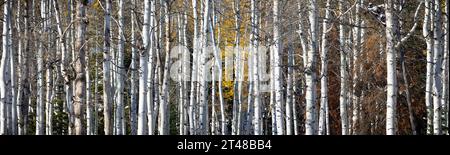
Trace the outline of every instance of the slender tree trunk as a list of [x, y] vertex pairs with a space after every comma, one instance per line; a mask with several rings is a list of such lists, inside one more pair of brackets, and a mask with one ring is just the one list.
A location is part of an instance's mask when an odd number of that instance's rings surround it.
[[169, 79], [170, 59], [170, 22], [169, 5], [169, 1], [165, 0], [163, 5], [164, 13], [164, 23], [165, 31], [164, 29], [165, 51], [165, 58], [164, 73], [162, 87], [162, 101], [160, 104], [160, 120], [161, 118], [159, 129], [159, 134], [162, 135], [168, 135], [169, 133], [169, 123], [170, 119], [169, 110], [169, 89], [168, 91]]
[[[21, 125], [20, 125], [22, 117], [21, 114], [21, 102], [23, 99], [22, 93], [23, 91], [22, 78], [24, 75], [23, 70], [25, 70], [25, 68], [23, 64], [24, 63], [23, 58], [23, 44], [21, 36], [22, 36], [21, 21], [21, 1], [17, 1], [17, 8], [16, 21], [15, 25], [17, 30], [17, 38], [19, 38], [17, 42], [18, 63], [17, 72], [18, 76], [17, 85], [17, 90], [16, 94], [17, 98], [12, 98], [15, 103], [15, 105], [13, 105], [13, 114], [15, 110], [15, 114], [12, 115], [16, 118], [12, 118], [13, 124], [13, 134], [16, 135], [22, 135], [20, 129], [21, 131]], [[12, 64], [15, 61], [11, 61]]]
[[427, 112], [427, 134], [431, 134], [432, 133], [433, 123], [433, 106], [432, 89], [433, 83], [432, 85], [433, 68], [434, 68], [433, 59], [434, 50], [432, 41], [433, 35], [431, 32], [432, 31], [431, 20], [431, 2], [430, 0], [426, 0], [425, 3], [425, 11], [423, 27], [423, 35], [426, 41], [427, 49], [426, 59], [427, 61], [426, 70], [427, 68], [426, 75], [425, 97], [425, 101]]
[[44, 20], [41, 24], [40, 36], [40, 40], [38, 44], [37, 61], [37, 93], [36, 114], [36, 135], [44, 135], [45, 133], [45, 122], [44, 95], [44, 85], [43, 87], [44, 81], [44, 52], [43, 45], [42, 41], [45, 40], [44, 37], [46, 32], [47, 26], [46, 22], [44, 21], [47, 19], [45, 10], [46, 6], [46, 1], [41, 1], [41, 6], [40, 4], [41, 10], [41, 19]]
[[196, 130], [195, 125], [196, 125], [195, 120], [196, 114], [195, 116], [196, 107], [195, 103], [197, 102], [196, 93], [197, 78], [198, 70], [198, 57], [195, 56], [198, 55], [199, 46], [198, 45], [198, 25], [197, 4], [197, 0], [192, 0], [193, 16], [193, 33], [194, 35], [192, 40], [193, 44], [193, 56], [191, 77], [190, 81], [191, 81], [190, 95], [189, 108], [189, 131], [190, 135], [194, 135], [196, 134]]
[[2, 44], [2, 58], [0, 64], [0, 120], [0, 135], [4, 135], [8, 134], [7, 129], [7, 103], [7, 90], [9, 90], [7, 87], [7, 82], [6, 82], [9, 77], [8, 69], [8, 65], [10, 57], [9, 47], [8, 49], [10, 39], [8, 38], [10, 37], [9, 33], [10, 29], [9, 30], [9, 25], [11, 21], [11, 7], [9, 1], [8, 1], [3, 4], [4, 7], [3, 12], [4, 10], [3, 17], [3, 23]]
[[242, 102], [242, 90], [241, 86], [242, 82], [240, 77], [241, 75], [240, 71], [242, 59], [241, 58], [241, 51], [239, 46], [240, 44], [240, 25], [241, 21], [239, 0], [234, 0], [233, 2], [233, 6], [235, 17], [235, 34], [236, 32], [235, 40], [235, 44], [233, 52], [234, 56], [234, 73], [233, 90], [234, 94], [233, 95], [232, 119], [232, 135], [239, 135], [240, 133], [239, 131], [240, 127], [239, 123], [240, 121], [241, 115], [239, 111], [238, 111], [240, 106]]
[[85, 37], [86, 29], [87, 25], [86, 12], [87, 1], [83, 0], [77, 0], [76, 15], [77, 19], [76, 24], [76, 35], [75, 50], [76, 58], [74, 62], [75, 66], [75, 91], [74, 104], [75, 126], [75, 134], [80, 135], [85, 134], [85, 129], [83, 128], [84, 116], [83, 117], [84, 107], [86, 86], [85, 67], [86, 62], [85, 61], [86, 42]]
[[[293, 115], [295, 115], [295, 113], [293, 113], [293, 103], [294, 99], [293, 98], [294, 94], [293, 82], [293, 72], [294, 68], [293, 64], [294, 56], [294, 52], [292, 48], [290, 47], [288, 50], [288, 72], [287, 76], [286, 99], [286, 135], [292, 135], [293, 133], [293, 124], [292, 126], [293, 120]], [[293, 46], [289, 43], [290, 45], [288, 46]]]
[[442, 45], [443, 40], [442, 27], [442, 15], [441, 8], [442, 10], [441, 1], [439, 0], [435, 0], [434, 5], [434, 11], [435, 15], [434, 22], [434, 57], [433, 64], [434, 62], [433, 87], [433, 111], [434, 115], [433, 120], [433, 131], [434, 135], [440, 135], [442, 134], [441, 123], [441, 110], [442, 88], [442, 58], [443, 54]]
[[131, 12], [131, 44], [132, 46], [131, 51], [132, 55], [131, 62], [131, 77], [130, 82], [131, 80], [130, 89], [130, 97], [131, 101], [130, 106], [130, 119], [131, 135], [136, 135], [137, 133], [137, 117], [138, 93], [139, 91], [137, 87], [138, 83], [137, 84], [138, 80], [137, 76], [138, 74], [138, 69], [137, 65], [138, 55], [136, 45], [135, 29], [136, 21], [136, 14], [135, 9], [137, 9], [136, 6], [136, 0], [132, 0], [131, 2], [132, 7]]
[[342, 136], [343, 135], [348, 135], [348, 117], [347, 112], [348, 100], [347, 95], [348, 75], [347, 56], [345, 38], [345, 32], [346, 34], [345, 25], [342, 23], [345, 23], [345, 19], [344, 12], [346, 9], [345, 5], [343, 0], [339, 0], [340, 19], [341, 23], [339, 26], [339, 31], [340, 53], [340, 78], [341, 76], [340, 83], [340, 99], [339, 97], [340, 105], [341, 129]]
[[[67, 60], [67, 64], [70, 66], [67, 70], [69, 75], [68, 80], [69, 78], [67, 85], [68, 85], [67, 90], [67, 96], [66, 94], [67, 100], [67, 106], [69, 117], [69, 135], [73, 135], [75, 131], [75, 117], [73, 104], [74, 94], [74, 84], [75, 86], [74, 80], [75, 76], [73, 64], [72, 66], [71, 63], [75, 58], [75, 48], [74, 44], [75, 40], [75, 26], [73, 26], [69, 28], [68, 45], [70, 53], [69, 57], [72, 58]], [[69, 21], [75, 25], [75, 6], [76, 8], [75, 0], [69, 0], [69, 5], [67, 15], [69, 19]]]
[[262, 108], [260, 98], [260, 78], [259, 71], [260, 73], [259, 60], [259, 53], [260, 55], [258, 48], [259, 44], [258, 40], [259, 36], [258, 31], [259, 26], [258, 19], [258, 6], [257, 6], [259, 2], [255, 0], [251, 0], [251, 19], [252, 17], [251, 23], [252, 31], [250, 40], [251, 42], [251, 51], [252, 55], [251, 55], [253, 71], [251, 74], [252, 74], [253, 81], [252, 96], [253, 94], [254, 118], [253, 122], [254, 128], [254, 135], [261, 135], [263, 134], [262, 123]]
[[45, 66], [46, 66], [46, 89], [45, 104], [46, 102], [45, 109], [45, 116], [46, 122], [45, 120], [46, 135], [52, 135], [52, 124], [53, 106], [52, 102], [53, 88], [53, 68], [52, 63], [54, 55], [52, 50], [51, 49], [51, 42], [50, 44], [51, 37], [50, 30], [51, 24], [52, 26], [50, 15], [51, 17], [50, 10], [51, 12], [52, 1], [48, 1], [47, 8], [45, 8], [45, 14], [46, 18], [45, 21], [48, 26], [45, 31], [48, 37], [47, 40], [49, 41], [47, 45], [47, 62]]
[[352, 117], [352, 134], [357, 135], [359, 131], [360, 111], [361, 106], [360, 103], [360, 93], [358, 92], [361, 92], [360, 88], [358, 88], [359, 80], [359, 73], [362, 67], [358, 60], [360, 56], [362, 43], [361, 44], [362, 37], [361, 39], [362, 30], [361, 26], [362, 26], [361, 14], [360, 7], [361, 9], [363, 3], [362, 0], [357, 0], [355, 8], [355, 28], [351, 29], [353, 30], [353, 48], [352, 73], [352, 90], [351, 94], [353, 106], [352, 108], [353, 112]]
[[110, 38], [111, 12], [111, 0], [106, 0], [105, 16], [104, 31], [104, 36], [103, 67], [103, 100], [104, 112], [103, 110], [104, 118], [104, 129], [105, 135], [109, 135], [113, 134], [112, 130], [113, 126], [113, 121], [111, 116], [112, 112], [112, 98], [111, 77], [111, 64], [110, 66], [111, 60], [110, 52], [111, 42]]
[[396, 42], [395, 37], [394, 22], [395, 24], [394, 17], [394, 4], [393, 0], [387, 0], [386, 5], [385, 3], [386, 9], [386, 26], [387, 52], [386, 50], [387, 58], [386, 57], [387, 65], [387, 97], [386, 128], [386, 135], [395, 135], [397, 130], [397, 120], [396, 122], [397, 112], [396, 108], [397, 102], [397, 86], [396, 63], [396, 51], [394, 47]]
[[178, 132], [179, 130], [179, 135], [185, 135], [184, 130], [185, 126], [184, 119], [185, 113], [184, 109], [185, 101], [185, 94], [184, 92], [186, 91], [184, 85], [184, 76], [186, 76], [186, 74], [184, 74], [184, 68], [186, 67], [186, 63], [184, 61], [185, 46], [183, 42], [183, 28], [182, 24], [184, 24], [184, 22], [182, 18], [182, 13], [178, 13], [180, 14], [177, 14], [177, 25], [178, 43], [177, 47], [179, 47], [176, 52], [177, 52], [177, 56], [176, 58], [180, 60], [177, 62], [179, 66], [178, 70], [176, 72], [179, 74], [177, 75], [178, 81], [178, 95], [179, 93], [178, 102], [178, 121], [179, 125]]
[[326, 112], [328, 109], [328, 73], [327, 75], [328, 69], [328, 36], [328, 24], [330, 20], [331, 16], [330, 9], [330, 0], [327, 0], [326, 3], [325, 18], [323, 22], [322, 36], [321, 53], [321, 71], [320, 76], [321, 82], [320, 87], [321, 85], [320, 92], [321, 92], [320, 97], [321, 95], [320, 102], [319, 123], [318, 135], [328, 135], [327, 129], [329, 125], [327, 122], [328, 117], [329, 117]]
[[[95, 47], [94, 62], [95, 60], [95, 67], [94, 83], [94, 94], [93, 114], [94, 119], [93, 130], [93, 135], [98, 135], [98, 122], [100, 118], [99, 119], [98, 112], [99, 107], [98, 104], [98, 91], [98, 70], [99, 66], [98, 65], [98, 59], [97, 57], [99, 52], [98, 48], [98, 44], [96, 44]], [[98, 29], [96, 25], [96, 37], [99, 38], [101, 37], [98, 34]]]
[[449, 0], [446, 0], [445, 7], [445, 11], [446, 13], [444, 23], [444, 43], [445, 41], [444, 46], [443, 52], [444, 50], [443, 70], [442, 74], [443, 74], [442, 103], [442, 107], [443, 113], [444, 116], [442, 121], [444, 126], [447, 128], [446, 132], [442, 133], [448, 135], [449, 129], [448, 121], [449, 103], [449, 76], [449, 39], [449, 29], [448, 25], [449, 19], [449, 10], [448, 6], [449, 4]]
[[85, 77], [86, 75], [86, 123], [87, 135], [94, 135], [94, 108], [92, 99], [91, 94], [91, 86], [90, 69], [89, 71], [90, 65], [90, 59], [89, 57], [93, 55], [87, 54], [85, 58], [86, 64], [85, 69], [86, 73]]
[[[155, 118], [157, 114], [154, 109], [155, 101], [154, 103], [157, 87], [154, 88], [155, 71], [154, 60], [154, 53], [155, 49], [154, 46], [156, 46], [155, 39], [155, 30], [156, 26], [155, 21], [156, 15], [155, 10], [156, 4], [156, 0], [151, 0], [153, 1], [145, 2], [149, 5], [147, 8], [147, 14], [146, 12], [147, 19], [146, 20], [144, 16], [144, 22], [147, 20], [148, 25], [145, 25], [147, 29], [146, 31], [143, 31], [143, 39], [147, 37], [144, 45], [144, 50], [141, 54], [141, 60], [146, 60], [149, 62], [141, 62], [141, 65], [148, 65], [146, 66], [141, 66], [142, 74], [144, 74], [144, 71], [147, 71], [146, 75], [142, 75], [147, 79], [145, 86], [148, 89], [146, 90], [147, 96], [146, 104], [147, 110], [146, 109], [147, 116], [146, 120], [148, 120], [147, 124], [148, 134], [152, 135], [154, 134]], [[145, 58], [144, 54], [148, 54], [148, 58]], [[148, 36], [145, 36], [144, 36], [146, 32]]]
[[123, 95], [124, 87], [124, 76], [126, 76], [124, 62], [124, 43], [125, 39], [124, 32], [124, 18], [123, 13], [124, 11], [123, 0], [119, 0], [118, 3], [119, 3], [118, 7], [119, 11], [118, 10], [119, 26], [119, 38], [118, 42], [117, 59], [117, 69], [115, 89], [115, 94], [116, 99], [115, 100], [117, 104], [116, 110], [115, 121], [116, 134], [120, 135], [124, 135], [125, 131], [122, 130], [124, 126], [125, 117], [124, 106], [124, 99]]
[[[218, 77], [218, 83], [219, 99], [220, 107], [221, 119], [220, 123], [221, 123], [220, 127], [222, 136], [227, 134], [226, 130], [225, 109], [223, 94], [223, 88], [222, 84], [223, 74], [222, 63], [219, 51], [217, 48], [218, 45], [216, 44], [214, 30], [213, 25], [213, 21], [210, 21], [209, 26], [213, 48], [213, 52], [215, 59], [215, 67], [217, 67], [217, 69], [212, 71], [217, 71]], [[214, 83], [215, 83], [214, 79], [213, 82]]]
[[311, 37], [308, 54], [308, 59], [307, 64], [305, 69], [306, 89], [305, 100], [306, 98], [306, 135], [313, 135], [317, 134], [317, 130], [316, 123], [317, 122], [316, 117], [317, 114], [315, 102], [316, 98], [316, 62], [318, 51], [318, 11], [317, 4], [316, 0], [310, 0], [310, 7], [309, 18], [311, 33]]
[[202, 52], [200, 58], [200, 70], [199, 68], [200, 74], [200, 87], [199, 94], [200, 92], [199, 105], [199, 122], [200, 124], [198, 128], [200, 129], [199, 134], [204, 135], [207, 133], [208, 119], [207, 115], [208, 113], [207, 91], [208, 85], [207, 78], [208, 70], [206, 62], [207, 64], [207, 58], [208, 54], [206, 48], [208, 45], [207, 39], [208, 31], [208, 21], [210, 5], [209, 4], [209, 0], [204, 0], [203, 5], [204, 9], [203, 16], [203, 24], [201, 30]]
[[273, 3], [273, 24], [274, 22], [273, 31], [274, 44], [273, 47], [273, 60], [274, 70], [273, 75], [274, 73], [274, 78], [271, 80], [274, 80], [275, 106], [276, 121], [277, 135], [281, 135], [285, 134], [285, 126], [283, 112], [282, 106], [283, 108], [282, 89], [282, 81], [283, 77], [282, 76], [281, 69], [282, 61], [280, 57], [281, 50], [281, 46], [280, 21], [280, 17], [279, 0], [274, 0]]
[[190, 53], [188, 49], [187, 48], [188, 44], [187, 35], [188, 15], [187, 13], [188, 9], [188, 5], [189, 6], [187, 1], [182, 2], [185, 6], [185, 7], [183, 11], [183, 15], [182, 19], [183, 23], [182, 29], [183, 39], [183, 43], [184, 47], [182, 55], [183, 63], [183, 68], [182, 72], [183, 78], [183, 90], [184, 90], [183, 94], [183, 98], [184, 106], [183, 104], [184, 114], [183, 120], [184, 126], [184, 135], [188, 135], [189, 125], [188, 117], [189, 117], [188, 111], [189, 101], [188, 95], [189, 95], [188, 91], [190, 87], [189, 83], [191, 79], [190, 70], [191, 72], [191, 67], [190, 63], [191, 63]]

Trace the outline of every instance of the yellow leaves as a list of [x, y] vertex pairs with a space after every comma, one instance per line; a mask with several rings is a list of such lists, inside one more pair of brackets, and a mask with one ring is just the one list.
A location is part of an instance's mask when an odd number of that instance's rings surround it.
[[103, 10], [100, 4], [99, 0], [94, 0], [94, 1], [91, 6], [93, 10], [94, 9], [97, 11], [101, 12]]
[[222, 84], [224, 92], [223, 91], [224, 95], [224, 99], [232, 99], [234, 95], [235, 91], [234, 93], [234, 82], [232, 81], [223, 81]]

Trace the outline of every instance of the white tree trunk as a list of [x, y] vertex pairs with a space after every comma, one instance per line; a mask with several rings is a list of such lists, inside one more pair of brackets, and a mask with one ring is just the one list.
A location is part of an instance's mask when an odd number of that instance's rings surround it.
[[258, 19], [259, 17], [258, 13], [259, 13], [257, 5], [260, 3], [256, 0], [252, 0], [251, 3], [251, 19], [252, 17], [251, 23], [252, 31], [250, 40], [251, 42], [251, 50], [252, 56], [251, 54], [252, 64], [252, 73], [253, 82], [253, 91], [252, 89], [254, 112], [254, 118], [253, 123], [254, 127], [254, 135], [261, 135], [263, 134], [262, 123], [263, 123], [262, 118], [262, 105], [260, 99], [260, 80], [259, 71], [260, 73], [259, 64], [259, 54], [261, 54], [258, 49], [259, 45], [258, 39], [259, 37], [259, 23]]
[[111, 77], [111, 57], [110, 53], [111, 43], [110, 36], [111, 36], [110, 32], [111, 24], [111, 0], [106, 0], [105, 8], [104, 31], [104, 36], [103, 67], [103, 105], [104, 109], [103, 113], [104, 117], [104, 129], [105, 135], [111, 135], [113, 134], [112, 130], [113, 126], [113, 119], [111, 115], [112, 113], [112, 102], [113, 102], [112, 98]]
[[124, 43], [125, 39], [124, 32], [124, 17], [123, 15], [124, 11], [123, 0], [119, 0], [118, 3], [119, 3], [118, 8], [118, 15], [119, 21], [118, 19], [119, 27], [118, 29], [119, 33], [118, 45], [117, 56], [117, 68], [115, 90], [116, 97], [115, 102], [117, 103], [115, 119], [115, 125], [116, 134], [119, 135], [125, 135], [125, 131], [123, 131], [123, 128], [125, 124], [125, 118], [124, 120], [125, 115], [124, 108], [124, 99], [123, 95], [124, 85], [124, 76], [126, 76], [124, 62], [124, 54], [125, 50]]
[[[148, 23], [149, 27], [148, 26], [147, 30], [149, 34], [147, 41], [148, 39], [149, 41], [146, 46], [146, 51], [148, 51], [148, 61], [147, 66], [148, 70], [147, 81], [147, 102], [146, 100], [147, 106], [147, 120], [148, 120], [147, 124], [148, 134], [152, 135], [155, 133], [154, 130], [156, 125], [155, 120], [155, 118], [157, 114], [156, 110], [154, 109], [155, 105], [157, 108], [157, 102], [156, 104], [157, 97], [155, 98], [156, 93], [158, 89], [155, 84], [155, 71], [157, 67], [154, 66], [155, 62], [154, 61], [154, 57], [155, 46], [157, 45], [155, 36], [156, 20], [155, 21], [156, 15], [156, 2], [157, 1], [153, 0], [149, 2], [150, 7]], [[143, 71], [145, 70], [144, 68]]]
[[86, 123], [87, 135], [94, 135], [94, 108], [92, 99], [91, 94], [91, 81], [89, 67], [90, 67], [89, 58], [92, 55], [88, 54], [87, 54], [85, 58], [86, 62], [85, 71], [86, 69]]
[[[17, 13], [15, 18], [16, 22], [17, 36], [19, 38], [17, 41], [18, 64], [17, 71], [18, 76], [17, 80], [18, 84], [13, 84], [13, 87], [17, 87], [17, 91], [14, 90], [13, 99], [12, 97], [13, 103], [12, 108], [13, 116], [12, 125], [13, 129], [12, 134], [15, 135], [19, 135], [21, 114], [23, 114], [19, 111], [21, 110], [20, 103], [23, 98], [23, 96], [19, 95], [22, 93], [23, 89], [21, 82], [22, 82], [21, 76], [24, 76], [23, 72], [24, 68], [22, 68], [23, 64], [23, 59], [22, 55], [24, 54], [23, 51], [23, 43], [21, 38], [22, 34], [21, 23], [21, 1], [17, 1]], [[14, 59], [11, 59], [11, 70], [14, 72], [15, 67], [13, 67]], [[14, 79], [14, 74], [12, 74], [10, 79]], [[12, 36], [11, 32], [10, 33]]]
[[[46, 22], [42, 22], [41, 25], [42, 26], [40, 32], [40, 40], [38, 44], [37, 63], [37, 93], [36, 114], [36, 135], [44, 135], [45, 133], [45, 125], [44, 98], [44, 85], [43, 87], [44, 81], [44, 54], [43, 56], [44, 51], [43, 47], [42, 42], [44, 39], [45, 34], [47, 27], [47, 26]], [[46, 18], [46, 14], [45, 10], [46, 6], [46, 2], [45, 1], [41, 1], [41, 6], [40, 4], [41, 10], [41, 18], [45, 20]]]
[[352, 97], [352, 101], [353, 105], [352, 110], [353, 111], [352, 118], [352, 129], [351, 127], [352, 132], [351, 133], [355, 135], [359, 133], [358, 127], [360, 119], [360, 97], [360, 93], [356, 93], [361, 91], [363, 90], [358, 90], [358, 83], [360, 71], [362, 67], [362, 65], [358, 64], [358, 59], [359, 59], [362, 47], [361, 38], [362, 30], [361, 26], [362, 26], [361, 14], [360, 7], [361, 9], [363, 3], [362, 0], [357, 0], [355, 8], [355, 28], [353, 28], [353, 51], [352, 70], [353, 74], [352, 79]]
[[[69, 135], [73, 135], [75, 131], [75, 118], [73, 102], [74, 102], [74, 88], [75, 84], [74, 80], [75, 76], [74, 69], [73, 65], [71, 65], [75, 58], [75, 26], [72, 26], [69, 28], [68, 45], [70, 53], [69, 57], [72, 58], [68, 60], [68, 65], [71, 67], [68, 67], [69, 77], [68, 87], [66, 88], [67, 90], [68, 88], [66, 98], [67, 96], [67, 106], [69, 117]], [[75, 25], [75, 11], [76, 7], [75, 0], [70, 0], [68, 10], [67, 16], [69, 17], [69, 21], [70, 21]]]
[[328, 123], [327, 125], [327, 120], [329, 116], [327, 115], [328, 105], [328, 76], [327, 72], [328, 64], [328, 23], [329, 23], [331, 19], [330, 6], [330, 0], [327, 0], [326, 3], [325, 18], [323, 22], [322, 34], [321, 55], [321, 73], [320, 77], [321, 81], [320, 96], [321, 96], [320, 101], [319, 122], [318, 134], [321, 135], [328, 135], [327, 129], [329, 125]]
[[[150, 6], [151, 1], [149, 0], [145, 0], [144, 3], [144, 22], [142, 31], [143, 49], [142, 51], [139, 51], [139, 55], [140, 59], [139, 64], [139, 92], [138, 121], [137, 128], [138, 126], [137, 133], [139, 135], [144, 135], [148, 134], [147, 115], [147, 104], [148, 104], [146, 96], [147, 96], [148, 66], [148, 59], [147, 57], [149, 49], [150, 39], [149, 41], [150, 19]], [[149, 104], [153, 104], [151, 101]]]
[[[293, 64], [294, 58], [294, 52], [292, 48], [290, 47], [288, 50], [288, 73], [287, 77], [286, 98], [286, 106], [285, 104], [286, 110], [286, 135], [292, 135], [293, 133], [293, 115], [295, 115], [295, 113], [293, 113], [294, 95], [293, 80], [294, 73], [293, 72], [294, 68]], [[291, 45], [290, 45], [288, 46], [293, 46]]]
[[137, 87], [138, 83], [138, 68], [137, 64], [138, 56], [138, 51], [136, 47], [135, 24], [136, 26], [136, 13], [135, 9], [137, 9], [136, 6], [136, 0], [132, 0], [131, 2], [132, 7], [131, 12], [131, 46], [132, 44], [131, 51], [132, 56], [131, 58], [131, 62], [130, 93], [130, 101], [131, 99], [130, 108], [130, 121], [131, 135], [136, 135], [137, 133], [137, 117], [138, 95], [139, 91]]
[[274, 71], [274, 78], [271, 80], [274, 80], [275, 102], [275, 106], [277, 135], [281, 135], [285, 134], [285, 127], [283, 111], [283, 100], [282, 95], [283, 91], [282, 86], [282, 82], [283, 78], [281, 70], [282, 61], [280, 57], [281, 51], [281, 41], [280, 26], [281, 24], [280, 17], [279, 0], [274, 0], [273, 3], [273, 24], [274, 22], [273, 31], [274, 44], [273, 47], [273, 55], [271, 55], [275, 58], [273, 59]]
[[[215, 60], [215, 67], [217, 67], [217, 69], [212, 71], [217, 71], [218, 77], [217, 81], [218, 81], [219, 100], [220, 106], [221, 119], [220, 124], [221, 133], [222, 135], [226, 135], [227, 134], [226, 129], [225, 110], [224, 100], [223, 95], [223, 88], [222, 84], [223, 74], [222, 63], [219, 51], [217, 48], [218, 45], [216, 45], [214, 30], [213, 25], [213, 21], [210, 21], [209, 26], [211, 37], [213, 49], [213, 52]], [[212, 82], [215, 83], [215, 81]]]
[[433, 84], [433, 115], [434, 113], [433, 120], [433, 131], [434, 135], [440, 135], [442, 134], [441, 125], [441, 116], [442, 118], [441, 111], [442, 88], [442, 59], [443, 53], [442, 44], [443, 40], [442, 27], [442, 15], [441, 8], [442, 10], [441, 1], [439, 0], [435, 0], [434, 3], [434, 33], [433, 31], [434, 37], [434, 57], [433, 61], [434, 65]]
[[7, 87], [6, 79], [10, 78], [8, 73], [7, 70], [8, 65], [10, 56], [10, 54], [8, 46], [10, 40], [9, 37], [9, 32], [10, 30], [8, 25], [10, 24], [11, 20], [11, 7], [9, 2], [7, 0], [7, 2], [3, 4], [4, 8], [3, 19], [2, 43], [2, 58], [0, 64], [0, 135], [4, 135], [8, 134], [7, 131], [7, 106], [6, 97], [8, 88]]
[[85, 98], [86, 85], [85, 76], [85, 63], [86, 65], [85, 58], [85, 46], [86, 42], [85, 39], [87, 23], [86, 15], [86, 11], [87, 1], [77, 0], [76, 15], [77, 19], [80, 19], [76, 23], [76, 35], [75, 50], [78, 52], [75, 52], [76, 58], [74, 62], [75, 66], [75, 91], [74, 104], [75, 126], [75, 134], [80, 135], [85, 134], [85, 129], [83, 128], [84, 118], [83, 114], [84, 110]]
[[387, 100], [386, 105], [387, 103], [386, 120], [386, 135], [395, 135], [397, 130], [397, 123], [396, 119], [397, 115], [396, 109], [397, 101], [397, 82], [396, 65], [395, 32], [394, 28], [395, 26], [394, 15], [395, 17], [394, 10], [394, 0], [387, 0], [385, 5], [386, 9], [386, 47], [387, 51], [386, 52], [387, 58], [386, 56], [387, 66]]
[[170, 62], [170, 55], [169, 57], [170, 51], [170, 22], [169, 5], [169, 1], [165, 0], [163, 5], [164, 13], [164, 28], [165, 26], [164, 35], [165, 55], [164, 74], [163, 79], [161, 96], [162, 100], [160, 103], [160, 115], [159, 134], [162, 135], [168, 135], [169, 133], [169, 124], [170, 120], [169, 109], [169, 89], [168, 91], [169, 80], [170, 74], [169, 76]]
[[445, 33], [444, 40], [444, 50], [443, 48], [444, 54], [443, 66], [443, 70], [442, 74], [443, 74], [442, 80], [443, 78], [442, 99], [442, 108], [444, 117], [443, 118], [442, 123], [443, 121], [443, 126], [447, 127], [447, 131], [442, 134], [448, 134], [449, 129], [448, 128], [448, 123], [449, 101], [449, 79], [449, 50], [448, 52], [449, 46], [449, 30], [448, 32], [449, 26], [448, 28], [449, 16], [448, 14], [449, 12], [448, 6], [450, 1], [446, 0], [445, 7], [445, 11], [447, 14], [444, 19], [444, 35]]
[[346, 44], [345, 41], [345, 36], [346, 30], [344, 25], [345, 21], [344, 10], [346, 10], [346, 8], [343, 0], [339, 0], [340, 20], [341, 24], [339, 26], [339, 32], [340, 54], [340, 99], [339, 97], [340, 105], [341, 129], [341, 134], [343, 135], [347, 135], [348, 133], [348, 117], [347, 113], [348, 99], [347, 95], [348, 89], [347, 87], [348, 83], [348, 72]]
[[[46, 135], [52, 135], [53, 128], [52, 126], [53, 106], [52, 101], [53, 91], [55, 91], [51, 89], [55, 88], [53, 86], [53, 67], [51, 63], [47, 63], [46, 68], [46, 95], [45, 104], [46, 102], [45, 109], [45, 116], [46, 122], [45, 120]], [[45, 9], [45, 15], [48, 19], [45, 21], [47, 25], [51, 26], [52, 24], [50, 19], [51, 13], [50, 14], [52, 3], [51, 5], [52, 1], [48, 1], [47, 7], [49, 7]], [[48, 42], [47, 47], [47, 62], [52, 62], [54, 55], [52, 50], [50, 50], [51, 46], [51, 42]], [[48, 40], [51, 40], [51, 36], [49, 28], [45, 30], [48, 37]]]
[[193, 53], [192, 70], [190, 79], [191, 83], [190, 93], [189, 110], [189, 131], [191, 135], [195, 135], [196, 133], [196, 116], [195, 112], [197, 99], [196, 96], [196, 90], [198, 70], [198, 57], [195, 56], [199, 54], [198, 51], [199, 51], [198, 40], [198, 23], [197, 4], [197, 0], [192, 0], [193, 16], [193, 34], [194, 34], [192, 42], [193, 42]]
[[306, 124], [305, 122], [306, 130], [306, 135], [313, 135], [317, 134], [317, 129], [316, 125], [317, 123], [316, 116], [317, 114], [316, 107], [316, 61], [318, 53], [318, 15], [317, 0], [310, 0], [310, 8], [309, 17], [311, 36], [308, 53], [308, 59], [305, 70], [306, 90], [305, 98], [306, 100]]
[[208, 72], [207, 63], [207, 58], [208, 54], [206, 50], [206, 48], [208, 44], [207, 39], [209, 16], [209, 10], [210, 6], [209, 4], [209, 0], [204, 0], [203, 5], [204, 10], [203, 13], [203, 22], [201, 30], [201, 38], [202, 44], [201, 42], [202, 52], [200, 58], [200, 75], [199, 73], [200, 78], [199, 83], [200, 81], [200, 87], [199, 94], [200, 92], [199, 105], [199, 134], [204, 136], [207, 132], [208, 120], [207, 114], [208, 116], [207, 91], [208, 86], [207, 77]]
[[241, 73], [240, 71], [242, 59], [241, 58], [241, 51], [239, 47], [240, 43], [240, 23], [241, 25], [240, 9], [239, 0], [234, 0], [233, 3], [233, 8], [235, 16], [235, 34], [236, 32], [235, 41], [235, 46], [233, 51], [234, 63], [234, 73], [233, 90], [234, 92], [233, 97], [232, 118], [232, 135], [239, 135], [240, 133], [240, 123], [241, 114], [239, 111], [239, 107], [241, 106], [242, 102], [242, 82], [240, 79]]
[[433, 124], [433, 100], [432, 96], [433, 76], [433, 70], [434, 66], [433, 61], [433, 57], [434, 51], [432, 39], [433, 38], [431, 22], [431, 5], [432, 7], [431, 2], [430, 0], [426, 0], [425, 3], [425, 11], [423, 27], [423, 35], [426, 41], [427, 48], [426, 61], [427, 59], [426, 72], [426, 76], [425, 97], [425, 101], [427, 112], [427, 134], [432, 134]]

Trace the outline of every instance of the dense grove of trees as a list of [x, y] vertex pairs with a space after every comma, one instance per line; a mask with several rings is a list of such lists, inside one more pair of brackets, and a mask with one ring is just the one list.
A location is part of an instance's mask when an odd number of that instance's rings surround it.
[[174, 135], [380, 135], [448, 135], [448, 80], [449, 76], [448, 45], [448, 0], [170, 0], [0, 0], [2, 28], [0, 72], [0, 135]]

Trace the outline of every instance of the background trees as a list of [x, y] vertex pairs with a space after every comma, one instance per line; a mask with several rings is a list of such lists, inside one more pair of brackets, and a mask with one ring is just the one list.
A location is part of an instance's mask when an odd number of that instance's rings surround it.
[[[171, 134], [207, 135], [212, 134], [250, 134], [261, 135], [306, 134], [337, 135], [358, 134], [448, 134], [448, 6], [448, 1], [433, 0], [413, 1], [391, 0], [379, 0], [367, 2], [363, 0], [313, 0], [305, 1], [273, 0], [269, 1], [251, 0], [225, 0], [221, 1], [201, 0], [141, 0], [73, 0], [65, 1], [43, 0], [5, 0], [1, 3], [2, 38], [0, 69], [0, 134], [54, 134], [58, 135], [71, 134], [136, 134], [140, 135]], [[184, 48], [173, 48], [182, 44]]]

